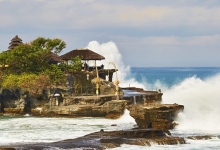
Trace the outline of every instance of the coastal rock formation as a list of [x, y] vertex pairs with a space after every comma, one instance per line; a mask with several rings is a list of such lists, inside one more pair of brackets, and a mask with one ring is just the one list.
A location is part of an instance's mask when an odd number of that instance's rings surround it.
[[162, 99], [163, 92], [162, 94], [160, 89], [157, 91], [147, 91], [141, 88], [132, 87], [128, 87], [126, 88], [121, 88], [124, 90], [124, 94], [123, 99], [129, 100], [129, 104], [140, 104], [157, 103], [161, 103]]
[[148, 104], [146, 105], [130, 105], [126, 108], [130, 111], [130, 114], [135, 120], [138, 126], [143, 129], [146, 128], [151, 128], [165, 130], [174, 128], [176, 124], [174, 121], [174, 120], [176, 116], [179, 112], [183, 111], [184, 107], [183, 105], [173, 104]]
[[102, 150], [108, 148], [113, 148], [120, 147], [121, 144], [126, 144], [144, 146], [151, 146], [152, 143], [160, 145], [170, 145], [181, 144], [185, 144], [185, 141], [183, 137], [177, 137], [167, 136], [163, 131], [154, 129], [144, 129], [140, 130], [132, 129], [134, 130], [118, 131], [108, 131], [100, 130], [100, 132], [96, 132], [74, 139], [70, 139], [62, 141], [60, 141], [52, 143], [43, 143], [24, 145], [19, 145], [9, 146], [12, 147], [21, 149], [49, 149], [47, 148], [54, 149], [69, 149], [74, 148], [93, 149], [98, 149]]
[[50, 116], [77, 117], [101, 117], [114, 118], [118, 118], [123, 115], [127, 101], [125, 100], [110, 100], [106, 102], [102, 102], [105, 103], [101, 105], [89, 104], [85, 104], [77, 105], [59, 106], [54, 106], [50, 108], [47, 109], [43, 108], [38, 108], [40, 107], [31, 110], [31, 113], [35, 116]]

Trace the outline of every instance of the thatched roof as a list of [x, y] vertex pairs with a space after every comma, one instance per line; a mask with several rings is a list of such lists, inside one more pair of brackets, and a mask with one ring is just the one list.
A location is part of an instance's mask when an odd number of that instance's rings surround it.
[[61, 57], [56, 54], [51, 52], [50, 53], [47, 57], [48, 58], [48, 62], [53, 63], [58, 63], [64, 61], [60, 58]]
[[88, 49], [79, 49], [81, 50], [75, 49], [77, 50], [73, 50], [61, 56], [60, 56], [62, 60], [71, 60], [71, 59], [76, 57], [78, 56], [83, 60], [101, 60], [106, 58], [104, 57], [103, 56]]

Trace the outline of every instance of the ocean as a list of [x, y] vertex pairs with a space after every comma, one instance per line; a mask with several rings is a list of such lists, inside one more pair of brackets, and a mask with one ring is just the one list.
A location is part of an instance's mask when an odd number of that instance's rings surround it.
[[[171, 104], [175, 103], [184, 105], [185, 107], [184, 111], [178, 115], [176, 121], [179, 125], [171, 131], [172, 136], [178, 136], [185, 137], [195, 135], [212, 135], [212, 139], [208, 140], [194, 140], [186, 139], [187, 144], [171, 145], [158, 145], [154, 144], [150, 147], [146, 146], [137, 146], [124, 144], [117, 148], [112, 149], [115, 150], [129, 150], [150, 149], [167, 150], [171, 149], [184, 150], [195, 150], [220, 149], [220, 102], [220, 68], [216, 67], [150, 67], [146, 68], [129, 68], [127, 71], [125, 76], [121, 76], [119, 70], [120, 83], [120, 87], [131, 87], [135, 86], [144, 88], [146, 90], [156, 90], [161, 89], [163, 94], [162, 103], [167, 104]], [[44, 118], [34, 117], [29, 114], [20, 117], [4, 116], [0, 116], [0, 146], [4, 145], [33, 143], [44, 142], [53, 142], [66, 139], [71, 139], [104, 129], [106, 131], [131, 129], [137, 126], [132, 116], [131, 118], [127, 109], [121, 118], [114, 120], [115, 119], [95, 118], [88, 117], [78, 118]], [[113, 124], [117, 124], [117, 126], [110, 126]], [[58, 148], [50, 148], [53, 149], [60, 149]]]

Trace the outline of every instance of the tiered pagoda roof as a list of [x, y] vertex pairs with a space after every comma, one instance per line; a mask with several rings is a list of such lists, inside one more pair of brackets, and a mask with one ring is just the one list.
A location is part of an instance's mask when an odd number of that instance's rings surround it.
[[103, 56], [88, 49], [75, 49], [77, 50], [73, 50], [61, 56], [60, 56], [62, 60], [70, 60], [75, 57], [79, 56], [81, 59], [82, 60], [101, 60], [106, 58], [104, 57]]
[[10, 46], [7, 48], [10, 50], [14, 49], [14, 48], [20, 44], [22, 44], [22, 39], [19, 38], [17, 34], [11, 41], [9, 44]]

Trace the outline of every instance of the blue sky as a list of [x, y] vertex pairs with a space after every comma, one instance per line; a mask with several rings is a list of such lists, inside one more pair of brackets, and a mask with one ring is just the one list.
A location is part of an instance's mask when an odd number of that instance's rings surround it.
[[220, 0], [156, 0], [152, 1], [140, 0], [136, 1], [132, 0], [43, 0], [0, 0], [0, 50], [7, 50], [8, 44], [12, 38], [16, 35], [23, 39], [23, 42], [29, 42], [40, 36], [50, 38], [62, 38], [67, 44], [67, 48], [62, 52], [67, 52], [74, 49], [85, 47], [92, 41], [97, 41], [101, 44], [103, 43], [114, 42], [121, 54], [124, 64], [134, 67], [168, 67], [177, 66], [181, 67], [212, 66], [220, 66]]

